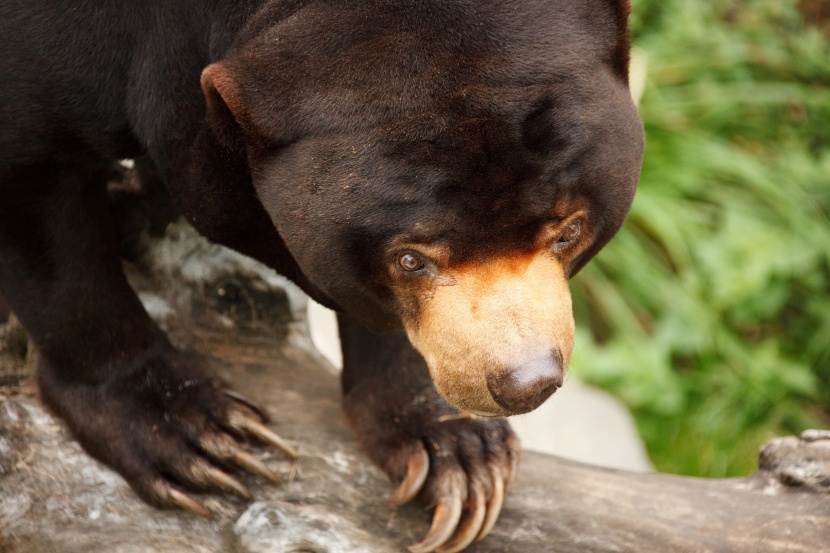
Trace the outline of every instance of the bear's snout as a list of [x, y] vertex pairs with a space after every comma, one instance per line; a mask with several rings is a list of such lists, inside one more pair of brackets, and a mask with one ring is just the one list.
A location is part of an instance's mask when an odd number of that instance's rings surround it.
[[561, 354], [550, 353], [541, 357], [498, 372], [488, 372], [487, 377], [487, 387], [495, 402], [507, 412], [514, 414], [520, 414], [530, 412], [539, 406], [563, 384], [564, 378], [564, 370], [561, 359]]
[[437, 285], [421, 294], [417, 316], [403, 321], [410, 341], [424, 357], [437, 390], [452, 405], [464, 411], [483, 416], [501, 416], [527, 413], [538, 407], [562, 385], [573, 345], [573, 318], [570, 294], [563, 268], [556, 257], [546, 252], [495, 260], [445, 270], [445, 281], [453, 284]]

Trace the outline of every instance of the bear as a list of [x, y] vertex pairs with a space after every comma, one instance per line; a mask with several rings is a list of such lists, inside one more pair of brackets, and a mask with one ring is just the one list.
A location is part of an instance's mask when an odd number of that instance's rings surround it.
[[633, 201], [644, 148], [644, 130], [628, 90], [628, 0], [418, 0], [222, 0], [110, 1], [76, 0], [1, 1], [0, 6], [0, 114], [0, 290], [36, 346], [40, 360], [36, 378], [41, 397], [88, 453], [120, 473], [138, 495], [151, 504], [210, 516], [196, 492], [230, 493], [251, 498], [228, 466], [278, 480], [239, 440], [251, 435], [294, 456], [293, 448], [267, 427], [266, 413], [201, 367], [197, 356], [178, 351], [150, 318], [121, 272], [105, 184], [112, 160], [144, 156], [152, 162], [182, 216], [204, 236], [264, 263], [296, 283], [314, 300], [337, 311], [344, 358], [343, 407], [366, 454], [397, 484], [388, 501], [396, 506], [417, 498], [434, 508], [432, 527], [412, 552], [459, 551], [491, 531], [519, 461], [519, 443], [503, 417], [532, 411], [560, 387], [571, 355], [574, 327], [568, 281], [621, 227]]

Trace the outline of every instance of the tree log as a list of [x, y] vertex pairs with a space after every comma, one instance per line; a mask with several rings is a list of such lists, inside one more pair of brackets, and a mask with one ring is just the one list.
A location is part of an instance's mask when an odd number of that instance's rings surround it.
[[[181, 512], [155, 510], [140, 501], [118, 475], [86, 456], [57, 420], [42, 410], [30, 385], [0, 387], [0, 553], [243, 552], [397, 552], [426, 535], [430, 518], [421, 505], [390, 509], [382, 501], [393, 487], [357, 448], [341, 413], [337, 375], [311, 347], [298, 294], [268, 271], [232, 253], [194, 238], [184, 226], [176, 225], [165, 240], [145, 246], [152, 264], [131, 266], [132, 279], [147, 306], [180, 345], [198, 350], [210, 367], [271, 412], [273, 429], [300, 447], [301, 457], [296, 463], [261, 449], [258, 456], [285, 479], [278, 487], [245, 475], [238, 476], [256, 495], [253, 503], [223, 497], [206, 500], [216, 517], [209, 522]], [[607, 470], [528, 452], [491, 536], [468, 549], [472, 552], [530, 552], [585, 553], [616, 552], [830, 552], [830, 433], [816, 431], [771, 441], [761, 452], [759, 473], [747, 478], [714, 480]]]

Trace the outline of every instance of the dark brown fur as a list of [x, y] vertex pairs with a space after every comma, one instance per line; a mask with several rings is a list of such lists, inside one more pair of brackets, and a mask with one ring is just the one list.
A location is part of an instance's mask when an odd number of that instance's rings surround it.
[[[185, 489], [205, 489], [188, 475], [188, 463], [204, 454], [199, 439], [227, 431], [222, 418], [232, 406], [193, 358], [177, 352], [145, 312], [120, 270], [104, 188], [112, 159], [146, 155], [153, 161], [182, 214], [205, 236], [264, 262], [292, 279], [318, 301], [346, 313], [341, 318], [345, 357], [343, 384], [346, 408], [369, 454], [394, 478], [401, 478], [414, 443], [426, 444], [433, 464], [424, 497], [430, 502], [448, 486], [442, 476], [451, 465], [490, 491], [488, 465], [505, 467], [514, 461], [514, 440], [502, 420], [437, 422], [456, 413], [435, 390], [424, 361], [401, 332], [403, 321], [416, 325], [419, 311], [446, 277], [496, 258], [542, 256], [558, 291], [619, 229], [632, 201], [643, 148], [642, 128], [627, 91], [627, 0], [488, 1], [176, 0], [136, 2], [109, 0], [0, 0], [0, 288], [42, 354], [39, 380], [44, 399], [61, 416], [88, 451], [117, 469], [146, 500], [165, 505], [153, 484], [161, 477]], [[493, 367], [466, 366], [465, 371], [500, 375], [491, 388], [516, 394], [502, 404], [533, 408], [552, 388], [541, 380], [527, 384], [531, 402], [511, 375], [524, 368], [508, 365]], [[424, 271], [402, 274], [396, 264], [403, 244], [423, 246]], [[504, 316], [474, 338], [485, 359], [503, 358], [486, 353], [494, 331], [514, 319]], [[577, 219], [582, 232], [574, 245], [561, 245], [554, 228]], [[544, 354], [548, 381], [560, 380], [566, 353]], [[548, 345], [529, 319], [519, 335]], [[544, 295], [543, 277], [536, 275], [535, 294]], [[375, 337], [365, 327], [392, 333]], [[491, 290], [478, 279], [484, 300]]]

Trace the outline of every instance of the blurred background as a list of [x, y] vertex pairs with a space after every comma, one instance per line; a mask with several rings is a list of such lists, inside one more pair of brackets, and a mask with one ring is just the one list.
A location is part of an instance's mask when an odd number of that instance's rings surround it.
[[807, 427], [830, 427], [830, 79], [830, 0], [632, 0], [631, 32], [636, 51], [634, 71], [645, 72], [640, 108], [648, 139], [642, 175], [630, 217], [620, 234], [571, 282], [578, 333], [571, 369], [575, 377], [614, 394], [629, 407], [657, 471], [712, 477], [743, 475], [755, 471], [758, 446], [773, 436], [796, 433]]

